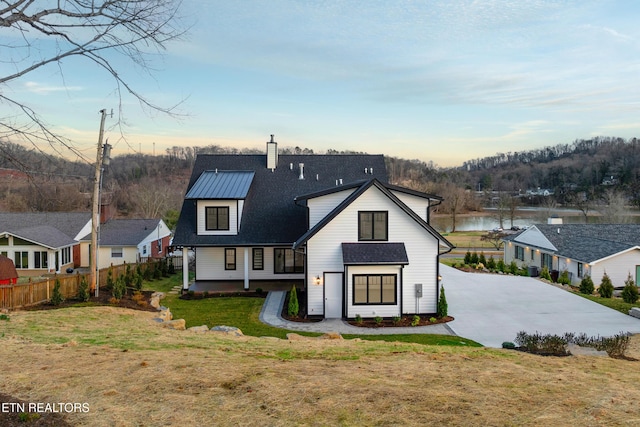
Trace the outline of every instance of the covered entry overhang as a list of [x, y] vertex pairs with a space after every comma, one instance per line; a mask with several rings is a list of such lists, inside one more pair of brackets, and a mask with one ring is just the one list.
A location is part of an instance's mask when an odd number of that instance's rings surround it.
[[409, 264], [407, 253], [404, 243], [382, 242], [369, 242], [367, 243], [342, 243], [344, 273], [345, 317], [352, 318], [357, 316], [366, 317], [391, 317], [399, 315], [402, 311], [403, 280], [402, 275], [403, 267]]

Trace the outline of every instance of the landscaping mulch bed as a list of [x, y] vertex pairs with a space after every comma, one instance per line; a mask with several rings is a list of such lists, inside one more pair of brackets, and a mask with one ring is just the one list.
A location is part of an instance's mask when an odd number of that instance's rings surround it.
[[266, 298], [268, 292], [244, 291], [236, 291], [232, 292], [189, 292], [183, 293], [180, 297], [180, 299], [187, 300], [199, 300], [209, 298], [234, 297], [247, 297], [262, 298]]
[[[423, 316], [420, 316], [420, 321], [416, 324], [412, 326], [413, 319], [413, 315], [403, 316], [399, 319], [395, 321], [392, 319], [383, 319], [377, 323], [375, 319], [364, 318], [360, 321], [352, 320], [348, 320], [349, 324], [359, 327], [372, 328], [399, 327], [426, 326], [450, 322], [454, 320], [454, 318], [450, 316], [439, 318], [431, 317], [427, 315]], [[435, 320], [433, 322], [429, 319]]]
[[21, 307], [20, 310], [30, 311], [39, 310], [48, 310], [71, 307], [78, 306], [102, 305], [154, 312], [158, 311], [149, 304], [150, 298], [154, 291], [140, 291], [144, 298], [142, 300], [147, 303], [140, 304], [133, 298], [133, 291], [128, 288], [126, 295], [117, 302], [111, 302], [112, 295], [111, 292], [105, 289], [100, 290], [97, 298], [93, 293], [88, 302], [84, 302], [77, 299], [65, 299], [62, 303], [55, 305], [48, 303], [44, 303], [32, 306]]

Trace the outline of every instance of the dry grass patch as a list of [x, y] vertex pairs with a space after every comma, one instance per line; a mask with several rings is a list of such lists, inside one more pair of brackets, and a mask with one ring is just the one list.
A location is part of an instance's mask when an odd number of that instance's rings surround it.
[[[288, 341], [271, 338], [228, 338], [211, 333], [201, 334], [161, 329], [151, 321], [152, 314], [107, 307], [12, 313], [9, 321], [0, 323], [0, 356], [5, 366], [2, 391], [28, 402], [88, 402], [91, 410], [86, 414], [70, 414], [65, 417], [74, 425], [100, 426], [213, 425], [325, 426], [342, 425], [632, 425], [640, 422], [636, 405], [640, 398], [638, 362], [590, 357], [541, 357], [511, 351], [348, 340], [332, 341]], [[635, 336], [628, 355], [640, 358], [640, 342]]]

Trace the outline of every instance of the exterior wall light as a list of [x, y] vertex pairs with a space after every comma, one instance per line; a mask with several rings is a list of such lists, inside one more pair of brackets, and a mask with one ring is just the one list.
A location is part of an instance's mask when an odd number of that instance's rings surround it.
[[314, 285], [316, 285], [318, 286], [322, 284], [322, 280], [320, 276], [318, 275], [314, 277], [313, 281]]

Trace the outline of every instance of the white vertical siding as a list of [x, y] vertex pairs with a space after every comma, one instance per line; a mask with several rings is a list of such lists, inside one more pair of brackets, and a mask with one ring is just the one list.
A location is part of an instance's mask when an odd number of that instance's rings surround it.
[[[341, 247], [341, 242], [358, 242], [358, 211], [367, 210], [373, 211], [388, 210], [389, 231], [388, 242], [404, 242], [410, 262], [403, 270], [403, 313], [416, 313], [415, 283], [423, 283], [423, 297], [419, 299], [418, 309], [420, 313], [435, 313], [437, 306], [437, 266], [438, 240], [419, 225], [377, 188], [373, 185], [363, 194], [307, 242], [307, 283], [312, 283], [314, 277], [326, 271], [344, 271]], [[324, 314], [324, 293], [323, 286], [308, 286], [309, 297], [308, 304], [309, 314]]]
[[[236, 235], [238, 230], [238, 217], [237, 204], [235, 200], [197, 200], [197, 235]], [[206, 207], [229, 207], [229, 230], [206, 230], [206, 214], [205, 216]]]

